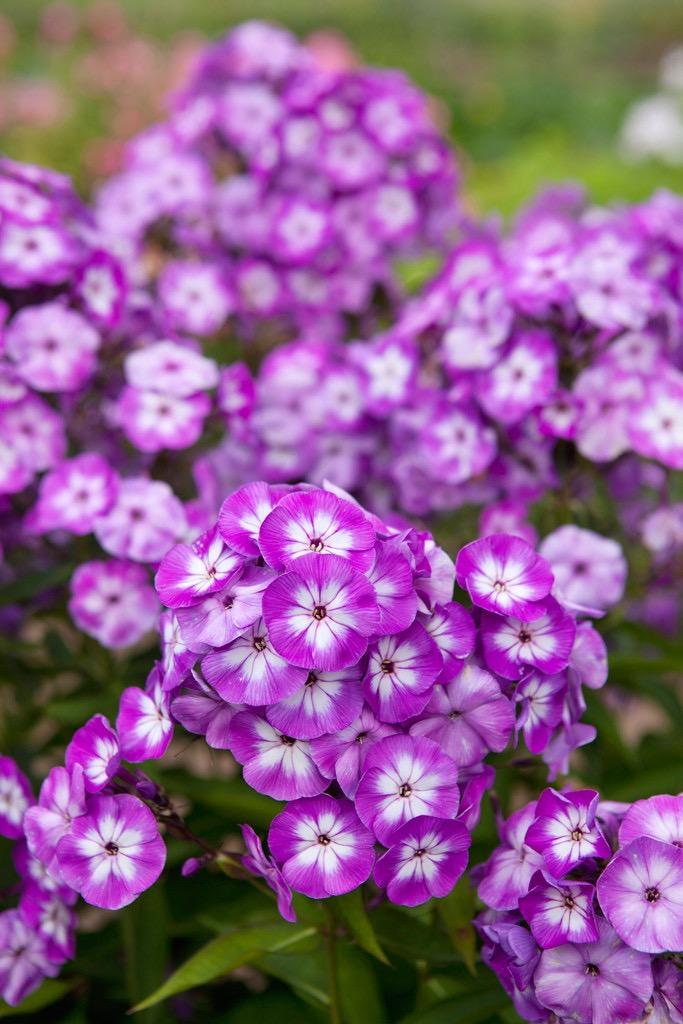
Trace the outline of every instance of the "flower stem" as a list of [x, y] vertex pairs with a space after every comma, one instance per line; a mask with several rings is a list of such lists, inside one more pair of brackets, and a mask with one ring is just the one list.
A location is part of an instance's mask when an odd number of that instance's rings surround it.
[[328, 917], [328, 926], [326, 932], [327, 962], [328, 972], [328, 989], [330, 1001], [330, 1024], [342, 1024], [342, 1018], [337, 967], [335, 923], [332, 911], [326, 906]]

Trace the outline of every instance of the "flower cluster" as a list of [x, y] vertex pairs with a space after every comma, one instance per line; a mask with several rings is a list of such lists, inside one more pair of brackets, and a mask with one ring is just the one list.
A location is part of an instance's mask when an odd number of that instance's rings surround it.
[[[65, 766], [52, 769], [35, 802], [25, 778], [7, 758], [0, 767], [0, 814], [5, 834], [19, 841], [17, 863], [26, 887], [19, 909], [5, 912], [6, 927], [21, 936], [31, 925], [34, 903], [51, 899], [48, 928], [57, 914], [62, 940], [54, 960], [48, 932], [37, 930], [31, 945], [10, 939], [4, 987], [17, 1000], [70, 954], [74, 894], [97, 906], [117, 910], [155, 882], [163, 866], [164, 850], [155, 819], [177, 828], [180, 822], [153, 782], [134, 765], [163, 757], [177, 724], [236, 757], [251, 788], [287, 804], [270, 825], [267, 856], [257, 835], [246, 825], [244, 869], [261, 874], [277, 894], [282, 915], [292, 920], [291, 890], [317, 899], [348, 892], [371, 878], [393, 903], [413, 906], [449, 892], [466, 867], [471, 832], [495, 772], [484, 760], [521, 732], [531, 752], [543, 754], [553, 771], [564, 771], [571, 750], [593, 738], [591, 728], [581, 724], [582, 685], [601, 686], [606, 676], [605, 649], [597, 633], [550, 593], [556, 583], [548, 562], [521, 538], [497, 534], [465, 546], [454, 564], [426, 532], [389, 526], [338, 490], [254, 482], [224, 500], [217, 523], [191, 544], [177, 543], [161, 559], [156, 576], [157, 593], [168, 609], [161, 619], [162, 659], [149, 675], [145, 688], [130, 687], [121, 694], [115, 728], [99, 713], [76, 732], [66, 751]], [[105, 599], [94, 600], [93, 566], [81, 566], [75, 586], [74, 615], [97, 615]], [[137, 580], [119, 564], [120, 575], [101, 570], [114, 607]], [[452, 599], [455, 580], [472, 601], [472, 612]], [[110, 612], [124, 634], [132, 624]]]
[[315, 49], [302, 45], [284, 29], [257, 21], [245, 23], [205, 49], [190, 82], [176, 95], [169, 118], [136, 137], [128, 146], [125, 169], [104, 184], [97, 202], [98, 222], [138, 266], [140, 277], [153, 286], [164, 330], [213, 335], [233, 316], [247, 335], [266, 320], [288, 333], [323, 329], [330, 338], [344, 333], [345, 318], [374, 316], [377, 288], [393, 300], [397, 287], [391, 261], [445, 243], [457, 220], [455, 197], [457, 180], [453, 155], [436, 128], [427, 100], [402, 74], [393, 71], [326, 66]]
[[0, 496], [21, 492], [37, 474], [56, 466], [66, 453], [65, 416], [45, 399], [50, 396], [67, 406], [72, 395], [91, 382], [103, 340], [120, 319], [125, 299], [125, 283], [120, 266], [101, 244], [90, 216], [74, 194], [67, 179], [57, 173], [3, 158], [0, 162], [0, 431], [3, 441], [0, 457]]
[[539, 798], [500, 823], [501, 844], [480, 870], [479, 895], [488, 908], [478, 918], [477, 925], [483, 940], [483, 958], [498, 976], [523, 1019], [536, 1022], [578, 1022], [582, 1024], [625, 1024], [639, 1019], [675, 1024], [683, 1019], [683, 968], [673, 955], [683, 949], [683, 796], [655, 796], [630, 805], [600, 802], [598, 792], [587, 790], [559, 792], [547, 788]]

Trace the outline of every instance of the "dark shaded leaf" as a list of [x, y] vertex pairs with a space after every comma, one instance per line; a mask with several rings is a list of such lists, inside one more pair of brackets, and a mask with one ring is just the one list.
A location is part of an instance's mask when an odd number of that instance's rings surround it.
[[363, 949], [371, 955], [387, 965], [389, 962], [377, 939], [371, 920], [364, 907], [362, 889], [358, 888], [347, 894], [327, 901], [335, 915], [347, 925], [352, 935]]

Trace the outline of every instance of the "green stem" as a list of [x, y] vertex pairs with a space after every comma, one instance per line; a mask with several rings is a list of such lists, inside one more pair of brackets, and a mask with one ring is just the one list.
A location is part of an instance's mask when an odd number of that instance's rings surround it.
[[328, 986], [330, 1001], [330, 1024], [343, 1024], [341, 1009], [337, 967], [335, 925], [333, 912], [327, 906], [328, 924], [326, 935], [328, 978]]

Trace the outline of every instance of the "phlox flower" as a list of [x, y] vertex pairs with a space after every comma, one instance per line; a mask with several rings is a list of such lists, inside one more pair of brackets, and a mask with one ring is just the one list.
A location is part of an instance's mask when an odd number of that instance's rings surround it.
[[230, 723], [229, 736], [230, 751], [238, 762], [242, 764], [245, 781], [254, 789], [275, 799], [287, 800], [318, 795], [327, 788], [328, 782], [319, 771], [311, 757], [309, 742], [295, 739], [280, 732], [271, 725], [258, 713], [248, 710], [236, 714]]
[[65, 757], [66, 768], [72, 772], [78, 767], [82, 768], [84, 785], [86, 793], [95, 793], [103, 789], [120, 768], [121, 752], [118, 736], [104, 715], [96, 714], [83, 726], [75, 732], [66, 750]]
[[549, 675], [557, 674], [567, 666], [576, 634], [576, 626], [572, 617], [552, 598], [547, 598], [536, 605], [536, 615], [527, 621], [512, 617], [505, 618], [486, 612], [482, 616], [481, 629], [484, 657], [488, 668], [507, 679], [518, 679], [530, 669], [535, 668]]
[[553, 948], [568, 942], [585, 943], [597, 941], [599, 936], [597, 921], [593, 907], [595, 888], [591, 883], [570, 881], [556, 882], [551, 876], [538, 872], [531, 880], [528, 893], [519, 899], [519, 910], [529, 925], [536, 941], [542, 949]]
[[367, 668], [363, 683], [364, 696], [376, 716], [382, 721], [402, 722], [421, 712], [429, 699], [429, 692], [442, 670], [442, 659], [438, 648], [423, 626], [416, 621], [402, 633], [380, 638], [369, 646]]
[[292, 893], [279, 868], [273, 860], [265, 854], [260, 838], [249, 825], [240, 825], [241, 831], [247, 852], [242, 858], [242, 865], [253, 874], [262, 877], [277, 896], [278, 911], [285, 920], [295, 923], [296, 917], [292, 905]]
[[377, 885], [385, 889], [390, 902], [413, 907], [432, 898], [441, 898], [449, 894], [465, 869], [471, 839], [470, 834], [462, 823], [424, 815], [406, 822], [390, 836], [389, 848], [376, 863], [373, 876]]
[[57, 851], [62, 875], [67, 884], [92, 905], [112, 910], [126, 906], [158, 879], [165, 862], [165, 846], [158, 832], [156, 822], [150, 810], [137, 798], [128, 795], [100, 796], [89, 797], [87, 813], [75, 820], [69, 833], [59, 841]]
[[338, 800], [324, 794], [292, 802], [272, 820], [268, 835], [268, 843], [286, 881], [297, 891], [316, 899], [344, 894], [356, 888], [370, 877], [375, 859], [373, 835], [361, 822], [351, 803], [344, 799]]
[[548, 787], [541, 795], [536, 805], [534, 820], [527, 831], [525, 841], [533, 849], [541, 855], [548, 870], [558, 879], [564, 877], [569, 871], [586, 858], [611, 856], [611, 849], [595, 819], [599, 796], [597, 792], [591, 790], [573, 791], [563, 795]]
[[0, 993], [5, 1002], [12, 1006], [17, 1006], [34, 990], [38, 987], [45, 977], [54, 977], [58, 972], [58, 966], [49, 959], [46, 942], [18, 910], [7, 910], [0, 914]]
[[50, 873], [56, 878], [60, 877], [56, 848], [60, 838], [70, 830], [73, 820], [86, 812], [83, 766], [77, 762], [70, 771], [62, 766], [56, 766], [51, 769], [41, 787], [37, 804], [30, 807], [26, 813], [23, 826], [29, 850], [33, 856], [44, 863]]
[[71, 580], [70, 589], [69, 611], [76, 625], [87, 634], [93, 636], [104, 646], [116, 649], [131, 646], [155, 625], [159, 614], [159, 604], [143, 567], [131, 562], [111, 560], [84, 562], [76, 570]]
[[619, 842], [622, 847], [634, 840], [645, 836], [683, 848], [683, 796], [657, 795], [644, 800], [637, 801], [629, 807], [619, 827]]
[[553, 582], [553, 575], [546, 561], [535, 552], [532, 547], [520, 538], [503, 535], [490, 535], [472, 542], [459, 551], [456, 561], [456, 575], [459, 585], [468, 591], [473, 602], [486, 610], [502, 615], [513, 616], [524, 621], [531, 621], [539, 616], [539, 604], [550, 592]]
[[173, 724], [170, 717], [169, 694], [163, 689], [161, 675], [157, 665], [149, 674], [144, 690], [138, 687], [129, 687], [121, 694], [116, 725], [116, 731], [120, 739], [121, 756], [130, 763], [161, 758], [165, 752], [173, 736]]
[[336, 779], [345, 795], [353, 799], [363, 772], [368, 755], [374, 745], [381, 740], [398, 732], [397, 727], [378, 721], [370, 709], [364, 705], [356, 719], [347, 727], [336, 732], [322, 735], [311, 742], [311, 754], [315, 763], [323, 775], [330, 779]]

